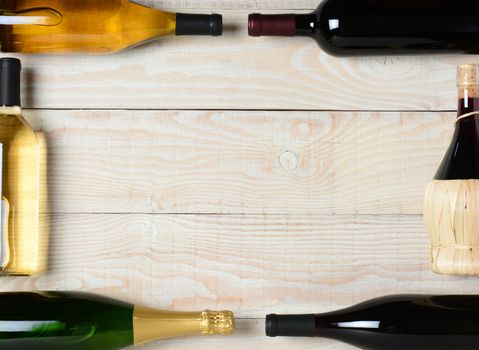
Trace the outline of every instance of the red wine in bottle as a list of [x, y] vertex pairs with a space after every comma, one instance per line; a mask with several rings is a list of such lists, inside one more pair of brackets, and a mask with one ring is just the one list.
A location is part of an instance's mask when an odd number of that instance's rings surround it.
[[306, 36], [315, 39], [322, 49], [330, 54], [339, 56], [445, 53], [462, 53], [475, 54], [479, 53], [479, 1], [463, 0], [324, 0], [315, 12], [308, 14], [290, 14], [272, 15], [250, 14], [249, 19], [249, 35], [254, 36]]
[[344, 342], [365, 350], [468, 350], [479, 348], [479, 295], [455, 295], [443, 296], [421, 295], [402, 295], [384, 297], [371, 300], [343, 310], [321, 314], [301, 315], [268, 315], [266, 321], [266, 334], [271, 337], [281, 336], [302, 337], [324, 337]]

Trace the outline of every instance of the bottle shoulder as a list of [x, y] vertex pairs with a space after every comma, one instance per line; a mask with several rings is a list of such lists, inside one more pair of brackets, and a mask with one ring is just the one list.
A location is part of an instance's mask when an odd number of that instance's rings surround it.
[[451, 142], [444, 156], [437, 172], [434, 178], [436, 180], [468, 180], [479, 179], [479, 162], [476, 161], [479, 157], [479, 117], [473, 117], [459, 121], [456, 126]]
[[12, 113], [4, 114], [0, 109], [0, 142], [10, 142], [17, 141], [21, 140], [21, 142], [30, 142], [39, 143], [36, 133], [34, 130], [21, 113]]

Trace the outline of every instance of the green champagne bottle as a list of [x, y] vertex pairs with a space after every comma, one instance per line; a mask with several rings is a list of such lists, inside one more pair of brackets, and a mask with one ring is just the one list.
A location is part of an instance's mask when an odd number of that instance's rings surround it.
[[234, 330], [234, 316], [230, 311], [214, 312], [210, 311], [196, 312], [176, 312], [162, 311], [141, 307], [115, 300], [86, 293], [66, 292], [40, 292], [36, 293], [0, 293], [0, 350], [116, 350], [158, 339], [200, 334], [210, 335], [217, 334], [231, 334]]

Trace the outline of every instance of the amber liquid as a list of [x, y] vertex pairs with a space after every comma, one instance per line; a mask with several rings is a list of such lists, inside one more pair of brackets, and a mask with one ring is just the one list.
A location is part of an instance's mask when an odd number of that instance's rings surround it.
[[1, 202], [2, 208], [0, 220], [0, 274], [28, 275], [38, 273], [44, 268], [45, 248], [45, 243], [40, 234], [40, 223], [39, 219], [40, 205], [40, 172], [42, 157], [41, 146], [35, 133], [22, 117], [18, 107], [0, 108], [0, 138], [2, 161], [2, 185]]
[[140, 44], [158, 37], [175, 34], [176, 22], [176, 15], [150, 8], [125, 0], [0, 0], [0, 33], [1, 51], [6, 52], [31, 53], [112, 53]]

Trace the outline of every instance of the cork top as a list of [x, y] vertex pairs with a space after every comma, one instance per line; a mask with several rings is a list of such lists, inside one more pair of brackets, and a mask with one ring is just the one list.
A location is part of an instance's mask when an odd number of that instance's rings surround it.
[[475, 64], [466, 64], [458, 67], [457, 78], [457, 86], [458, 84], [460, 98], [475, 98], [479, 97], [479, 65]]

